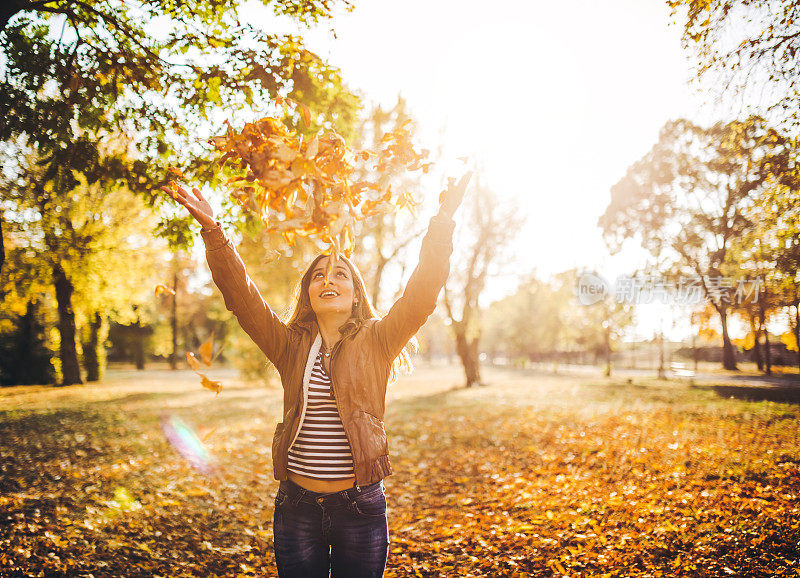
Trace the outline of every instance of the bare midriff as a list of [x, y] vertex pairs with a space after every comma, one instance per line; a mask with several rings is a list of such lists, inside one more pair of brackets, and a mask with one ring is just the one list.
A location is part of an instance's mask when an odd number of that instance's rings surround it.
[[351, 477], [342, 479], [320, 479], [304, 476], [295, 472], [289, 471], [288, 478], [298, 485], [310, 491], [321, 493], [329, 493], [336, 492], [348, 489], [354, 486], [355, 481], [355, 477]]

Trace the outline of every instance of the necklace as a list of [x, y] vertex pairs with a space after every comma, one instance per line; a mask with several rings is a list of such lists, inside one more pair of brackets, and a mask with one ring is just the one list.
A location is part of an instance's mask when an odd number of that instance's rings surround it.
[[329, 346], [326, 344], [324, 340], [323, 339], [321, 346], [321, 351], [326, 358], [330, 358], [332, 354], [332, 350], [334, 349], [336, 344], [339, 340], [336, 341], [333, 345]]

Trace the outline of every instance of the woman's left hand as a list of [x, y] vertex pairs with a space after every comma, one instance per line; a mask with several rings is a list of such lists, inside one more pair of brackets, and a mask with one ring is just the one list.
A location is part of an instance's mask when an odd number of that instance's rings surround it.
[[442, 197], [440, 209], [440, 214], [444, 215], [451, 219], [462, 202], [467, 186], [472, 176], [473, 172], [469, 171], [461, 177], [457, 184], [454, 183], [454, 179], [450, 181], [448, 188], [442, 193]]

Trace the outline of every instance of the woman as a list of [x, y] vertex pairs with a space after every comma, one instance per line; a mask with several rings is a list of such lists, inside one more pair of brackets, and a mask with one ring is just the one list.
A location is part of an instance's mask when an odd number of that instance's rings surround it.
[[284, 390], [283, 421], [277, 425], [272, 444], [274, 477], [280, 481], [274, 504], [274, 550], [280, 577], [382, 576], [387, 562], [389, 539], [383, 478], [392, 472], [383, 420], [387, 385], [404, 353], [404, 347], [434, 310], [439, 293], [448, 276], [454, 224], [452, 219], [471, 175], [467, 173], [458, 184], [447, 189], [438, 214], [432, 218], [421, 248], [420, 260], [403, 293], [384, 318], [376, 318], [357, 268], [343, 256], [334, 263], [332, 272], [326, 276], [330, 256], [317, 256], [303, 275], [297, 292], [295, 309], [288, 323], [283, 323], [267, 305], [247, 274], [239, 254], [213, 217], [213, 210], [196, 187], [191, 195], [179, 187], [173, 196], [200, 224], [209, 266], [227, 307], [278, 370]]

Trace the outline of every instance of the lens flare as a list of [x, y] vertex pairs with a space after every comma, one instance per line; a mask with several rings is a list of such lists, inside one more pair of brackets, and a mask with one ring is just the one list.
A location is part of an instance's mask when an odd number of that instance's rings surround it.
[[210, 455], [190, 426], [185, 423], [180, 417], [173, 415], [166, 415], [161, 417], [161, 426], [167, 439], [178, 452], [196, 469], [200, 472], [206, 475], [213, 473], [214, 469]]

